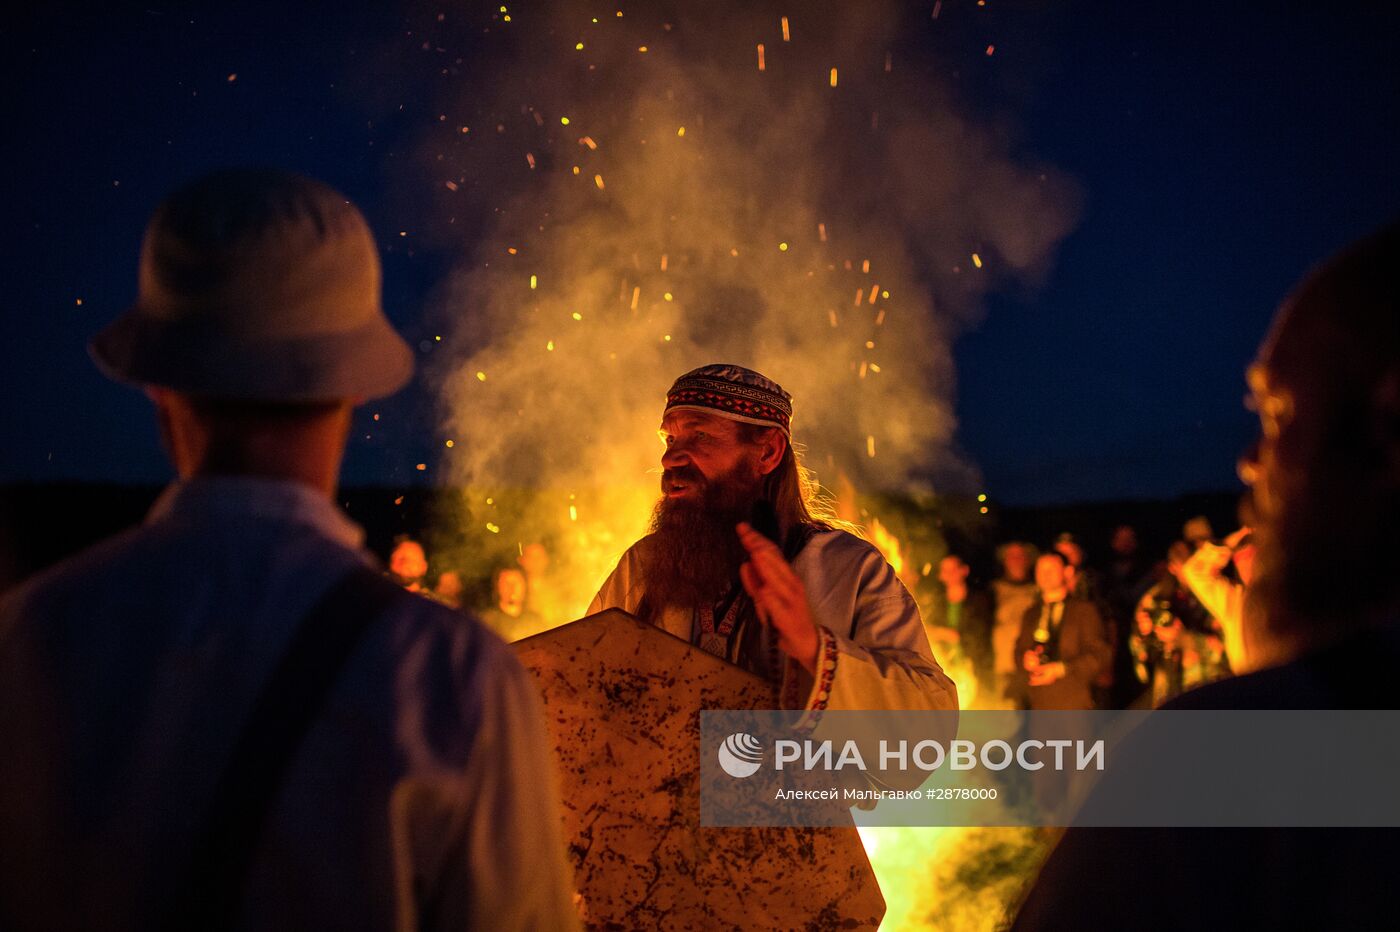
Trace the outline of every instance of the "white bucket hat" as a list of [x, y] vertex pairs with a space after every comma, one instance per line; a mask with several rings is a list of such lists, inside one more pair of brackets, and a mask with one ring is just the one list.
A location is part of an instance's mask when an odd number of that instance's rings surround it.
[[382, 312], [380, 265], [375, 241], [361, 213], [344, 195], [315, 180], [275, 170], [237, 169], [210, 174], [175, 192], [158, 207], [146, 231], [141, 254], [138, 298], [134, 306], [94, 338], [89, 348], [100, 369], [116, 380], [227, 400], [307, 402], [380, 397], [398, 391], [413, 374], [413, 354]]

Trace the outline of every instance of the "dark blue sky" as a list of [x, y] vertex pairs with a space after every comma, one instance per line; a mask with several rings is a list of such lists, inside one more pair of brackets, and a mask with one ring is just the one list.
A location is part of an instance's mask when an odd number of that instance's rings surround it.
[[[1026, 503], [1171, 495], [1234, 488], [1233, 461], [1253, 432], [1242, 406], [1242, 373], [1278, 301], [1309, 264], [1400, 212], [1396, 169], [1400, 18], [1384, 5], [1185, 4], [989, 2], [987, 7], [944, 0], [938, 24], [929, 17], [931, 2], [910, 5], [905, 36], [954, 80], [964, 108], [1010, 128], [1019, 149], [1075, 177], [1083, 193], [1082, 218], [1037, 289], [993, 296], [982, 324], [958, 342], [960, 442], [999, 501]], [[243, 6], [190, 13], [158, 4], [98, 14], [54, 5], [9, 25], [5, 42], [7, 292], [0, 328], [5, 364], [0, 370], [0, 478], [159, 481], [168, 475], [144, 400], [98, 376], [83, 351], [86, 339], [133, 298], [140, 233], [152, 206], [176, 183], [212, 167], [248, 162], [283, 165], [323, 177], [361, 203], [380, 233], [400, 229], [408, 206], [398, 197], [418, 114], [414, 31], [434, 15], [425, 7], [365, 11], [289, 4], [273, 11]], [[351, 444], [346, 482], [412, 483], [433, 444], [431, 399], [417, 386], [383, 405], [373, 441]], [[397, 245], [386, 257], [387, 310], [415, 343], [424, 338], [422, 308], [450, 258]]]

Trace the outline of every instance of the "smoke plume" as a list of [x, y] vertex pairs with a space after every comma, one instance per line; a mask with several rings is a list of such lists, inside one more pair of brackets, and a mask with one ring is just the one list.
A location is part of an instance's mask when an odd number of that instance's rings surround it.
[[496, 14], [490, 28], [499, 45], [442, 101], [443, 121], [426, 161], [451, 222], [435, 224], [440, 234], [472, 225], [471, 253], [445, 290], [441, 310], [450, 363], [439, 370], [445, 449], [438, 473], [466, 492], [454, 522], [465, 538], [499, 542], [482, 556], [508, 560], [524, 542], [546, 541], [572, 618], [644, 524], [658, 491], [658, 428], [665, 391], [677, 375], [706, 362], [731, 362], [761, 370], [795, 395], [794, 438], [808, 449], [807, 463], [829, 485], [844, 475], [860, 490], [905, 489], [974, 473], [952, 453], [954, 376], [950, 341], [976, 317], [988, 290], [1036, 279], [1074, 220], [1072, 186], [1054, 171], [1014, 157], [1005, 138], [962, 113], [928, 61], [904, 61], [911, 45], [891, 4], [700, 3], [614, 8], [561, 2]]

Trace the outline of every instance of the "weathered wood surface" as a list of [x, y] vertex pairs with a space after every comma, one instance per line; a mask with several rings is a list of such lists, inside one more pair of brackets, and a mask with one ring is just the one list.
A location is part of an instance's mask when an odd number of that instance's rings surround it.
[[777, 708], [775, 690], [763, 680], [623, 612], [610, 610], [516, 643], [520, 658], [538, 679], [559, 763], [566, 836], [588, 926], [597, 929], [859, 929], [876, 927], [884, 912], [884, 902], [855, 828], [702, 828], [699, 823], [700, 710]]

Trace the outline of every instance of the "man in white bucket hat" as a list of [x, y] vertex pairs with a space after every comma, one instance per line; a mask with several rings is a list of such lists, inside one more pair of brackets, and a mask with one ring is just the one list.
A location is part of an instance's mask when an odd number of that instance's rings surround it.
[[532, 683], [506, 647], [479, 623], [392, 585], [362, 548], [363, 533], [331, 501], [355, 403], [396, 391], [412, 376], [412, 354], [381, 312], [378, 250], [362, 215], [343, 195], [314, 180], [275, 171], [234, 170], [212, 174], [176, 192], [157, 210], [143, 241], [138, 302], [92, 342], [93, 357], [109, 376], [144, 388], [156, 405], [164, 444], [178, 474], [143, 524], [31, 580], [0, 602], [0, 843], [0, 928], [568, 928], [577, 924], [539, 703]]

